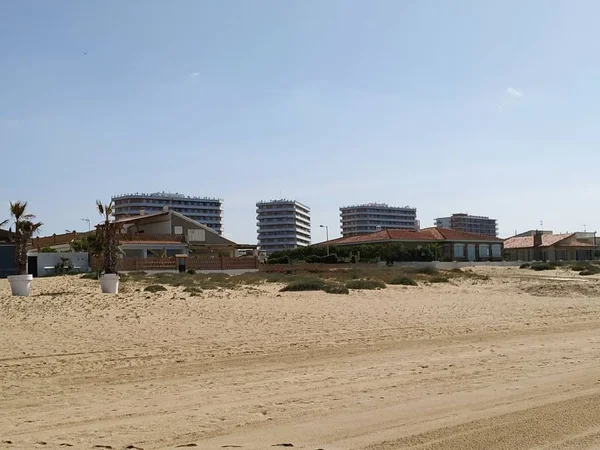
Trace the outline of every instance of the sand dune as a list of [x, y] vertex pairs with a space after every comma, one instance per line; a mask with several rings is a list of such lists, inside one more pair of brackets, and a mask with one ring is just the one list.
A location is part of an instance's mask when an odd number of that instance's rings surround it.
[[525, 271], [480, 269], [493, 277], [490, 281], [464, 280], [447, 284], [353, 292], [349, 296], [320, 293], [278, 293], [275, 285], [208, 291], [192, 298], [179, 287], [153, 294], [143, 292], [139, 285], [128, 283], [117, 297], [100, 295], [97, 282], [70, 277], [35, 280], [31, 298], [10, 298], [8, 283], [0, 279], [0, 448], [123, 448], [168, 449], [189, 445], [204, 449], [227, 448], [259, 449], [288, 447], [310, 449], [443, 449], [598, 448], [600, 441], [600, 281], [553, 273], [538, 275]]

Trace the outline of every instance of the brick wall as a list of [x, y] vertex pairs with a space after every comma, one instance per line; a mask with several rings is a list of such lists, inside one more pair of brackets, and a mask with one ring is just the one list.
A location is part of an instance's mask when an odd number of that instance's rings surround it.
[[[231, 270], [258, 269], [259, 265], [258, 258], [252, 257], [228, 258], [224, 257], [209, 259], [190, 257], [186, 259], [186, 269], [201, 270]], [[118, 271], [163, 271], [178, 270], [177, 260], [174, 256], [166, 258], [123, 258], [119, 260]], [[102, 258], [92, 258], [92, 270], [98, 270], [102, 268]]]

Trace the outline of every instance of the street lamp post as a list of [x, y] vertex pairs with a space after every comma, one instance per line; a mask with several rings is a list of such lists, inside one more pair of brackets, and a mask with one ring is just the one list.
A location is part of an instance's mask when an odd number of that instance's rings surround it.
[[325, 228], [326, 230], [326, 252], [329, 257], [329, 243], [328, 226], [326, 225], [320, 225], [320, 228]]
[[82, 218], [81, 220], [85, 222], [87, 222], [88, 226], [88, 232], [91, 232], [91, 222], [89, 218]]

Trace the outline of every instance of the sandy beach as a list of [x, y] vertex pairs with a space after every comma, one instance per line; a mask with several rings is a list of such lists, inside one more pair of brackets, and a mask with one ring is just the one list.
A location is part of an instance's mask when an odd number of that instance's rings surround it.
[[70, 276], [34, 280], [30, 298], [12, 298], [7, 280], [0, 280], [0, 448], [110, 448], [114, 449], [239, 448], [246, 450], [289, 447], [314, 450], [369, 449], [588, 449], [600, 447], [600, 280], [596, 277], [581, 277], [563, 269], [541, 273], [510, 268], [482, 268], [477, 271], [490, 276], [490, 280], [464, 279], [415, 287], [391, 286], [379, 291], [353, 291], [348, 295], [332, 295], [321, 292], [279, 293], [280, 285], [271, 284], [205, 291], [195, 296], [169, 285], [167, 292], [147, 293], [139, 283], [124, 283], [118, 296], [101, 295], [97, 281]]

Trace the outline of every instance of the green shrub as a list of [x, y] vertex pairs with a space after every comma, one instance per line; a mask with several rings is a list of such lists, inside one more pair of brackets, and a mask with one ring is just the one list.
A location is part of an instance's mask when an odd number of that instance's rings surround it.
[[450, 280], [446, 277], [441, 275], [437, 275], [430, 278], [432, 279], [428, 280], [432, 283], [448, 283]]
[[356, 279], [346, 283], [346, 287], [349, 289], [366, 290], [375, 290], [382, 289], [386, 288], [386, 284], [381, 280], [363, 279]]
[[304, 260], [308, 263], [335, 264], [340, 262], [340, 260], [336, 254], [331, 254], [329, 255], [324, 256], [312, 255], [309, 256]]
[[409, 277], [405, 276], [399, 276], [390, 280], [388, 284], [395, 285], [413, 286], [417, 286], [418, 285], [416, 281]]
[[325, 281], [321, 279], [316, 278], [314, 279], [305, 279], [293, 281], [281, 289], [280, 292], [287, 292], [310, 291], [319, 291], [324, 290], [326, 285]]
[[290, 257], [288, 256], [284, 256], [280, 257], [269, 257], [266, 262], [268, 264], [290, 264], [291, 262]]
[[553, 264], [545, 262], [539, 262], [531, 265], [531, 270], [538, 271], [553, 270], [556, 268]]
[[167, 291], [167, 290], [164, 286], [160, 285], [150, 285], [145, 288], [144, 287], [144, 292], [149, 292], [154, 293], [163, 291]]
[[196, 274], [196, 271], [193, 269], [188, 269], [186, 272], [187, 274], [194, 275]]
[[349, 289], [345, 286], [337, 284], [330, 284], [325, 286], [323, 290], [327, 293], [332, 294], [349, 294]]
[[531, 266], [531, 264], [529, 263], [524, 263], [519, 266], [520, 269], [529, 269]]

